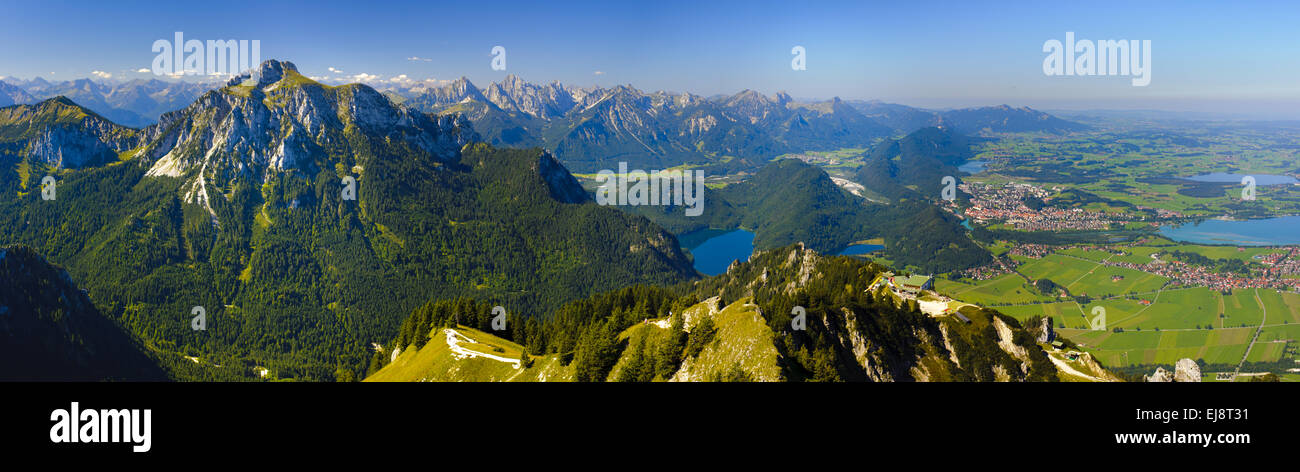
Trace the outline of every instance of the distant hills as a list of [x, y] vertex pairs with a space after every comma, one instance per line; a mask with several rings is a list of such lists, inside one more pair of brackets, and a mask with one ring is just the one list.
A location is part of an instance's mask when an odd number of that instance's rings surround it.
[[973, 157], [969, 138], [950, 129], [930, 127], [918, 130], [898, 139], [886, 140], [864, 153], [863, 164], [856, 172], [855, 180], [869, 190], [888, 199], [917, 198], [937, 200], [941, 197], [942, 181], [945, 176], [959, 176], [958, 166]]
[[138, 79], [122, 82], [98, 81], [84, 78], [68, 81], [49, 81], [38, 77], [28, 80], [5, 78], [0, 84], [0, 107], [16, 104], [30, 104], [43, 100], [63, 96], [120, 125], [139, 128], [155, 123], [163, 113], [180, 109], [194, 101], [198, 96], [214, 87], [218, 83], [203, 83], [149, 79]]
[[1009, 105], [998, 105], [994, 107], [963, 108], [946, 111], [930, 111], [926, 109], [909, 107], [877, 100], [854, 100], [849, 102], [862, 113], [899, 134], [908, 134], [925, 127], [937, 126], [946, 127], [964, 134], [997, 133], [1025, 133], [1031, 131], [1056, 134], [1087, 130], [1089, 126], [1055, 117], [1028, 107], [1014, 108]]
[[21, 88], [6, 82], [0, 81], [0, 107], [10, 106], [16, 104], [27, 104], [36, 102], [37, 99]]
[[946, 127], [965, 134], [1024, 132], [1062, 133], [1090, 129], [1087, 125], [1064, 120], [1043, 112], [1026, 107], [1015, 108], [1005, 105], [935, 111], [876, 101], [852, 101], [848, 102], [868, 117], [877, 121], [899, 134], [907, 134], [925, 127]]
[[1025, 107], [1015, 108], [1005, 105], [993, 107], [970, 108], [946, 111], [939, 113], [943, 123], [962, 133], [973, 134], [983, 132], [1037, 132], [1060, 133], [1090, 129], [1089, 126], [1061, 119], [1046, 113]]

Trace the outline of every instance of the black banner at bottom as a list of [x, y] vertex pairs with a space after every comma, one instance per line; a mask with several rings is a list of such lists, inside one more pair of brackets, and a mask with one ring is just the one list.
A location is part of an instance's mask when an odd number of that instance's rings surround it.
[[[817, 455], [876, 453], [921, 454], [929, 461], [957, 458], [932, 455], [934, 451], [1014, 451], [1018, 458], [1058, 458], [1083, 450], [1090, 454], [1175, 452], [1183, 458], [1275, 450], [1290, 443], [1298, 415], [1284, 400], [1296, 396], [1288, 384], [468, 384], [122, 383], [12, 383], [3, 385], [7, 413], [0, 432], [0, 451], [7, 457], [61, 458], [79, 455], [145, 461], [175, 457], [236, 460], [243, 455], [297, 461], [436, 451], [490, 455], [505, 450], [585, 451], [601, 449], [614, 454], [631, 453], [640, 447], [686, 448], [724, 439], [768, 453], [820, 451]], [[540, 454], [532, 460], [564, 462], [564, 455]]]

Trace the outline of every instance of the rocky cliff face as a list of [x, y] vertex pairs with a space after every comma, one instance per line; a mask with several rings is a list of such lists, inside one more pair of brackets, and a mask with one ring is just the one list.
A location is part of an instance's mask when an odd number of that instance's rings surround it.
[[1033, 327], [1028, 327], [1036, 336], [1036, 341], [1040, 343], [1050, 343], [1056, 339], [1056, 335], [1052, 323], [1052, 317], [1045, 317], [1040, 320], [1039, 326]]
[[63, 126], [47, 128], [41, 132], [29, 142], [28, 154], [34, 161], [43, 163], [55, 168], [80, 168], [91, 164], [115, 160], [118, 152], [123, 151], [127, 144], [121, 140], [106, 138], [106, 131], [112, 127], [111, 123], [100, 120], [87, 120], [80, 126]]
[[[824, 351], [830, 356], [841, 381], [1003, 381], [1056, 380], [1058, 371], [1027, 330], [1012, 319], [988, 310], [969, 310], [964, 313], [973, 321], [969, 324], [950, 317], [931, 317], [920, 312], [914, 304], [866, 290], [881, 267], [863, 263], [821, 256], [799, 244], [784, 248], [756, 253], [749, 261], [733, 264], [726, 274], [700, 283], [700, 296], [751, 297], [768, 317], [776, 320], [771, 327], [787, 371], [797, 374], [810, 352]], [[781, 300], [801, 301], [807, 311], [807, 330], [795, 330], [784, 315], [792, 309]]]
[[331, 154], [347, 155], [356, 152], [348, 134], [354, 133], [362, 138], [396, 141], [433, 159], [446, 161], [454, 158], [458, 149], [472, 138], [472, 134], [455, 115], [434, 119], [415, 111], [392, 103], [380, 93], [364, 85], [327, 87], [303, 78], [291, 63], [271, 60], [252, 71], [231, 80], [225, 88], [205, 94], [197, 102], [178, 112], [166, 115], [162, 122], [145, 131], [156, 144], [147, 148], [148, 154], [159, 156], [159, 161], [150, 169], [150, 175], [179, 176], [207, 164], [222, 172], [251, 172], [259, 176], [275, 171], [310, 170], [316, 157]]
[[457, 159], [461, 147], [476, 137], [466, 121], [458, 115], [432, 117], [395, 103], [368, 86], [357, 84], [335, 87], [323, 86], [300, 75], [292, 63], [271, 60], [242, 75], [231, 79], [224, 88], [206, 93], [195, 102], [182, 110], [164, 115], [161, 122], [142, 131], [149, 143], [140, 151], [152, 163], [147, 176], [185, 178], [185, 202], [202, 204], [215, 216], [209, 182], [221, 188], [245, 179], [260, 183], [279, 173], [311, 176], [323, 169], [341, 165], [343, 169], [364, 168], [368, 158], [411, 158], [447, 162]]
[[1148, 376], [1145, 376], [1145, 382], [1173, 382], [1173, 376], [1167, 371], [1162, 367], [1158, 367], [1154, 373]]
[[512, 74], [507, 76], [499, 83], [490, 84], [486, 92], [486, 98], [503, 110], [509, 112], [521, 113], [547, 120], [561, 117], [578, 105], [573, 93], [557, 82], [543, 85], [530, 84]]
[[117, 160], [119, 154], [137, 146], [141, 135], [134, 130], [117, 125], [63, 97], [59, 97], [31, 105], [21, 105], [0, 110], [0, 153], [11, 153], [30, 160], [32, 164], [41, 164], [57, 169], [73, 169]]
[[1162, 367], [1157, 367], [1156, 371], [1152, 374], [1144, 377], [1146, 382], [1201, 382], [1201, 374], [1199, 365], [1193, 360], [1188, 358], [1178, 360], [1175, 366], [1175, 370], [1171, 373]]
[[1179, 360], [1176, 364], [1173, 379], [1177, 382], [1200, 382], [1202, 377], [1199, 365], [1194, 360], [1187, 358]]

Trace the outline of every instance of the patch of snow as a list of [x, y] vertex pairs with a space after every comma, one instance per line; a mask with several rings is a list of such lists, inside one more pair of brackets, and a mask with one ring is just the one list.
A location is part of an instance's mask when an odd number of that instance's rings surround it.
[[459, 345], [462, 340], [473, 343], [473, 341], [453, 329], [447, 328], [445, 330], [447, 346], [451, 349], [458, 360], [467, 358], [482, 357], [498, 361], [512, 364], [515, 369], [520, 369], [522, 360], [492, 355], [464, 348]]

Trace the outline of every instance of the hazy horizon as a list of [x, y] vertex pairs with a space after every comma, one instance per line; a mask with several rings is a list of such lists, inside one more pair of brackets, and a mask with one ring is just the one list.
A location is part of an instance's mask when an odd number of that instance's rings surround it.
[[[920, 5], [863, 2], [798, 5], [771, 2], [706, 4], [668, 1], [649, 6], [591, 3], [565, 8], [510, 1], [490, 11], [462, 4], [404, 3], [380, 9], [360, 9], [338, 2], [322, 2], [310, 8], [270, 1], [253, 10], [214, 10], [195, 5], [106, 5], [75, 1], [76, 8], [43, 4], [14, 5], [0, 40], [23, 46], [0, 49], [0, 76], [60, 81], [78, 78], [127, 79], [158, 77], [148, 70], [156, 54], [150, 45], [182, 31], [188, 40], [260, 40], [261, 58], [291, 60], [306, 75], [329, 82], [448, 81], [464, 76], [482, 86], [513, 73], [535, 84], [556, 81], [580, 87], [629, 84], [646, 91], [664, 90], [710, 96], [750, 89], [769, 95], [782, 90], [800, 99], [878, 100], [927, 108], [954, 108], [1005, 104], [1040, 109], [1128, 109], [1241, 114], [1267, 119], [1300, 118], [1300, 85], [1291, 78], [1300, 74], [1300, 47], [1286, 11], [1300, 12], [1300, 5], [1270, 2], [1271, 15], [1250, 15], [1263, 5], [1184, 2], [1058, 4], [1051, 9], [1032, 2], [1007, 3], [998, 11], [958, 2]], [[1129, 40], [1151, 42], [1150, 85], [1134, 87], [1127, 76], [1049, 76], [1044, 73], [1045, 41], [1065, 41], [1068, 32], [1081, 41]], [[505, 47], [507, 68], [495, 71], [490, 65], [495, 45]], [[804, 47], [806, 70], [792, 70], [792, 47]]]

